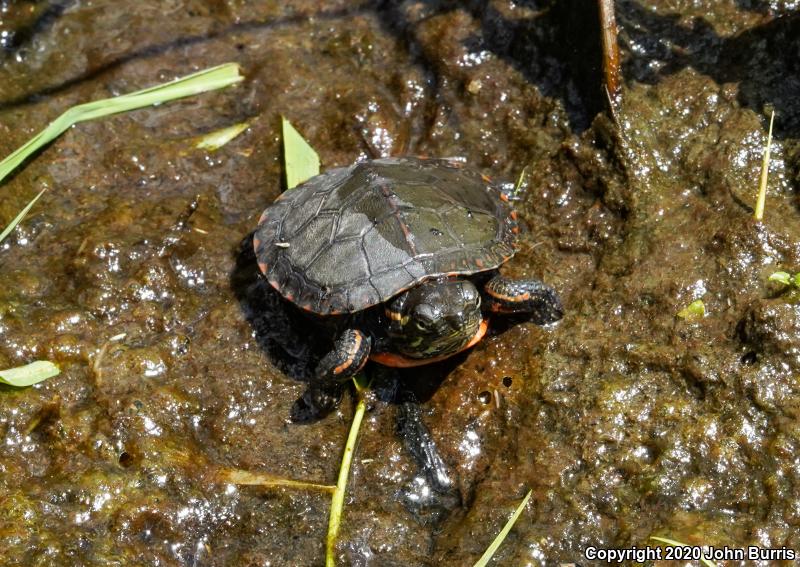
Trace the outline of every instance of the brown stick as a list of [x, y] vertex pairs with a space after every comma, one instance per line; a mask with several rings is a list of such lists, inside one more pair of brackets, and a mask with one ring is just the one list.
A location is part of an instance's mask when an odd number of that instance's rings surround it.
[[316, 490], [332, 493], [336, 487], [332, 485], [327, 485], [278, 477], [267, 473], [252, 472], [238, 469], [220, 469], [216, 475], [216, 479], [225, 482], [233, 484], [259, 486], [267, 488], [282, 488], [306, 490]]
[[601, 30], [605, 81], [605, 87], [613, 115], [620, 101], [620, 59], [617, 38], [617, 28], [613, 0], [598, 0]]

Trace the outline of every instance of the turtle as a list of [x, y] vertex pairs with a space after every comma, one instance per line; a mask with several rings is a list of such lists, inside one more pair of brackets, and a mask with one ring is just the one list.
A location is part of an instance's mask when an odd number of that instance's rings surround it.
[[491, 183], [490, 179], [451, 159], [394, 157], [360, 161], [350, 166], [332, 169], [282, 193], [262, 214], [252, 238], [259, 271], [279, 294], [319, 322], [337, 319], [337, 335], [329, 352], [318, 361], [311, 384], [293, 410], [293, 420], [301, 421], [328, 413], [339, 404], [344, 384], [370, 360], [385, 366], [407, 368], [440, 361], [472, 347], [485, 335], [491, 314], [524, 315], [538, 324], [549, 324], [562, 318], [563, 307], [555, 289], [535, 279], [513, 279], [499, 274], [497, 269], [515, 254], [520, 225], [507, 195]]

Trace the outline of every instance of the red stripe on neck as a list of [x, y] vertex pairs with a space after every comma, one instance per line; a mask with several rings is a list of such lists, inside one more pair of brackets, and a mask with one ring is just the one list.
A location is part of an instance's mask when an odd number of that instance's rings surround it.
[[463, 348], [456, 352], [429, 358], [410, 358], [399, 354], [386, 352], [370, 354], [370, 360], [382, 365], [392, 367], [406, 368], [420, 366], [444, 360], [477, 344], [484, 336], [488, 328], [488, 321], [484, 319], [481, 322], [479, 328], [469, 342]]

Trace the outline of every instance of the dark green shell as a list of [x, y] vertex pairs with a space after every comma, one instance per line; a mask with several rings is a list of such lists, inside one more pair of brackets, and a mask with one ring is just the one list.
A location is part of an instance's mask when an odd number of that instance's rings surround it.
[[403, 158], [389, 158], [358, 163], [349, 167], [330, 170], [283, 194], [263, 213], [254, 236], [254, 245], [259, 267], [276, 290], [303, 309], [323, 315], [358, 311], [380, 303], [426, 279], [447, 274], [470, 274], [496, 268], [513, 255], [517, 225], [514, 214], [504, 198], [480, 175], [451, 160]]

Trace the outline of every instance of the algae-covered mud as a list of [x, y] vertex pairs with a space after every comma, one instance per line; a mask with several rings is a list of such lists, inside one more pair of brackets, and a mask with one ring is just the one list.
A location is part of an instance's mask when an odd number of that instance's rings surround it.
[[[331, 494], [323, 489], [269, 488], [233, 482], [265, 475], [334, 485], [353, 410], [353, 395], [321, 421], [298, 426], [289, 420], [291, 405], [304, 392], [315, 360], [331, 346], [322, 328], [310, 328], [259, 278], [250, 236], [262, 211], [282, 191], [280, 116], [286, 116], [319, 153], [325, 170], [377, 155], [461, 157], [481, 172], [510, 185], [526, 170], [516, 209], [527, 227], [519, 253], [502, 268], [508, 276], [542, 279], [556, 288], [564, 302], [565, 319], [544, 329], [528, 322], [500, 325], [468, 354], [399, 377], [376, 372], [353, 463], [335, 557], [339, 565], [470, 566], [482, 554], [529, 489], [533, 495], [494, 560], [499, 565], [593, 563], [584, 550], [655, 546], [652, 535], [719, 549], [800, 550], [800, 305], [797, 292], [768, 279], [775, 272], [800, 272], [800, 6], [791, 0], [696, 2], [621, 1], [616, 4], [623, 77], [622, 99], [613, 117], [604, 108], [594, 15], [567, 1], [406, 2], [0, 1], [0, 155], [7, 155], [71, 105], [133, 91], [227, 61], [239, 62], [247, 78], [235, 87], [73, 127], [0, 185], [0, 227], [40, 191], [48, 189], [20, 227], [0, 245], [0, 369], [44, 358], [60, 364], [62, 374], [28, 389], [0, 388], [0, 565], [322, 565]], [[776, 113], [765, 217], [755, 223], [753, 210], [770, 112]], [[202, 135], [246, 121], [249, 129], [217, 151], [195, 148]], [[683, 310], [701, 299], [702, 313]]]

